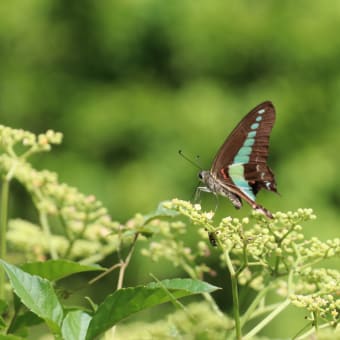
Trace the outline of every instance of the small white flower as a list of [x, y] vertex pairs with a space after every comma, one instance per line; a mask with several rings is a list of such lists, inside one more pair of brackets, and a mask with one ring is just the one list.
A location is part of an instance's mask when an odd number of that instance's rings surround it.
[[201, 209], [201, 205], [199, 204], [194, 204], [194, 208], [196, 211], [200, 211]]
[[214, 212], [210, 211], [211, 212], [207, 212], [206, 215], [207, 219], [211, 220], [214, 216]]

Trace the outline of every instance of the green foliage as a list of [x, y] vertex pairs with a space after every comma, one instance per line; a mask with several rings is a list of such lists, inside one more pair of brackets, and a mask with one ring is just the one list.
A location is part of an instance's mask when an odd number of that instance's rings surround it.
[[233, 325], [232, 320], [225, 315], [218, 315], [212, 312], [208, 303], [201, 302], [188, 304], [184, 310], [180, 309], [168, 315], [167, 320], [160, 320], [150, 323], [136, 322], [124, 324], [117, 328], [116, 335], [117, 339], [127, 339], [132, 340], [147, 339], [151, 337], [154, 339], [166, 339], [181, 338], [185, 337], [189, 339], [214, 339], [219, 340], [226, 339], [226, 336]]
[[77, 340], [77, 339], [81, 340], [86, 338], [86, 334], [91, 318], [88, 314], [83, 312], [79, 310], [75, 311], [70, 311], [66, 316], [63, 322], [62, 329], [62, 334], [64, 339], [73, 339]]
[[[249, 257], [248, 264], [238, 276], [240, 295], [255, 294], [276, 270], [276, 257], [280, 274], [297, 259], [293, 243], [307, 267], [294, 274], [294, 293], [289, 301], [307, 314], [307, 318], [324, 317], [329, 321], [336, 317], [330, 296], [334, 296], [332, 282], [337, 279], [338, 260], [320, 262], [325, 258], [335, 259], [339, 214], [339, 120], [340, 50], [338, 41], [339, 3], [328, 6], [317, 0], [296, 2], [208, 1], [109, 1], [11, 0], [0, 4], [0, 40], [1, 52], [0, 117], [2, 124], [25, 129], [13, 130], [1, 127], [5, 143], [1, 142], [0, 171], [11, 181], [9, 211], [2, 200], [0, 224], [6, 228], [6, 245], [0, 243], [0, 257], [8, 253], [8, 263], [54, 259], [38, 274], [52, 279], [71, 274], [57, 264], [59, 260], [77, 261], [90, 266], [99, 262], [105, 267], [112, 265], [104, 274], [119, 272], [121, 287], [135, 286], [148, 280], [150, 258], [156, 261], [151, 271], [158, 277], [182, 275], [225, 283], [225, 265], [219, 244], [216, 249], [209, 246], [205, 227], [193, 227], [194, 215], [187, 220], [177, 211], [161, 206], [165, 211], [131, 217], [134, 213], [151, 211], [161, 201], [170, 197], [190, 198], [195, 184], [195, 171], [176, 154], [182, 148], [190, 155], [201, 155], [200, 166], [208, 168], [215, 152], [226, 136], [249, 109], [263, 100], [272, 100], [277, 110], [277, 119], [271, 138], [269, 163], [276, 175], [280, 197], [261, 192], [258, 198], [270, 210], [295, 211], [302, 206], [312, 207], [319, 219], [311, 219], [302, 232], [297, 224], [281, 243], [277, 241], [293, 227], [280, 222], [272, 226], [243, 219], [249, 212], [249, 206], [237, 212], [223, 200], [219, 203], [218, 215], [205, 221], [216, 239], [231, 248], [230, 257], [237, 270], [245, 263], [241, 248], [246, 245]], [[260, 333], [283, 338], [293, 328], [299, 329], [304, 322], [291, 306], [287, 320], [280, 314], [276, 329], [269, 326]], [[65, 146], [58, 146], [54, 157], [40, 154], [61, 141], [61, 135], [52, 131], [39, 137], [23, 130], [43, 131], [52, 126], [65, 134]], [[112, 286], [112, 277], [106, 282], [98, 281], [89, 295], [97, 302]], [[215, 301], [224, 310], [229, 310], [233, 304], [222, 294]], [[287, 286], [272, 288], [277, 300], [287, 295]], [[204, 295], [214, 315], [220, 315], [214, 299]], [[202, 208], [207, 211], [214, 200], [203, 196]], [[69, 321], [86, 320], [86, 316], [76, 313]], [[8, 324], [6, 307], [0, 328]], [[91, 274], [78, 272], [74, 282]], [[142, 245], [145, 256], [135, 256]], [[0, 274], [0, 310], [3, 283]], [[9, 228], [5, 222], [7, 210], [10, 214]], [[6, 298], [4, 305], [11, 309], [11, 300]], [[222, 219], [231, 214], [239, 220]], [[246, 242], [236, 232], [251, 239]], [[180, 321], [167, 327], [180, 327]], [[303, 233], [304, 240], [293, 239]]]
[[188, 279], [173, 279], [149, 284], [145, 286], [117, 290], [116, 292], [109, 296], [99, 305], [97, 310], [90, 323], [87, 335], [87, 339], [91, 339], [108, 329], [123, 319], [132, 314], [147, 308], [169, 301], [173, 301], [181, 297], [195, 294], [210, 293], [218, 288], [204, 282]]
[[[51, 143], [60, 142], [60, 135], [51, 131], [37, 136], [23, 131], [2, 127], [0, 131], [3, 152], [0, 156], [0, 170], [2, 177], [1, 208], [1, 257], [7, 257], [7, 242], [16, 253], [27, 259], [52, 259], [44, 261], [25, 263], [20, 268], [1, 260], [13, 291], [19, 299], [5, 301], [4, 273], [0, 270], [1, 311], [3, 315], [0, 325], [6, 334], [25, 335], [33, 325], [45, 322], [56, 338], [71, 339], [92, 339], [106, 332], [110, 333], [124, 319], [140, 311], [168, 302], [183, 312], [175, 315], [166, 323], [160, 323], [164, 329], [150, 328], [156, 336], [166, 335], [171, 328], [178, 336], [198, 336], [191, 328], [200, 322], [200, 311], [205, 305], [187, 309], [176, 300], [182, 297], [199, 293], [206, 301], [212, 316], [217, 317], [216, 324], [205, 319], [211, 330], [202, 333], [208, 340], [218, 331], [225, 336], [231, 336], [235, 333], [237, 339], [252, 339], [290, 305], [305, 310], [308, 331], [298, 337], [302, 339], [312, 332], [317, 332], [326, 327], [338, 326], [340, 302], [338, 297], [340, 273], [337, 269], [320, 267], [323, 261], [340, 257], [340, 242], [338, 238], [323, 241], [316, 237], [306, 238], [301, 224], [316, 219], [312, 209], [299, 209], [295, 212], [276, 212], [270, 220], [255, 210], [251, 216], [240, 219], [229, 216], [220, 219], [212, 212], [201, 211], [201, 205], [177, 199], [162, 202], [154, 212], [144, 216], [137, 214], [124, 225], [112, 221], [105, 207], [92, 196], [85, 196], [75, 188], [59, 182], [56, 174], [45, 170], [39, 171], [32, 167], [28, 160], [33, 153], [50, 150]], [[114, 270], [118, 270], [117, 288], [97, 305], [88, 297], [82, 296], [90, 303], [92, 311], [81, 306], [69, 308], [58, 298], [53, 283], [74, 274], [96, 271], [103, 272], [88, 282], [92, 285]], [[171, 279], [153, 282], [147, 285], [124, 288], [124, 278], [137, 246], [143, 246], [141, 253], [156, 262], [165, 260], [184, 271], [190, 277], [186, 279]], [[211, 294], [218, 288], [202, 280], [208, 275], [215, 275], [216, 269], [207, 263], [211, 250], [208, 243], [209, 235], [214, 235], [212, 244], [219, 253], [221, 268], [229, 273], [233, 300], [233, 323], [223, 314]], [[14, 178], [29, 192], [39, 217], [40, 225], [19, 219], [10, 221], [7, 232], [7, 206], [10, 183]], [[255, 292], [255, 297], [245, 310], [240, 310], [239, 287]], [[119, 260], [108, 269], [94, 264], [108, 256], [116, 253]], [[187, 234], [191, 228], [197, 233], [196, 242], [187, 243]], [[94, 242], [96, 247], [80, 252], [82, 242]], [[100, 253], [95, 253], [100, 244], [104, 248]], [[270, 301], [267, 296], [274, 296], [276, 301]], [[79, 263], [69, 260], [78, 258]], [[226, 322], [221, 329], [220, 321]]]
[[9, 278], [12, 286], [17, 296], [19, 296], [22, 302], [26, 307], [45, 321], [53, 333], [57, 334], [63, 319], [63, 309], [53, 289], [51, 282], [45, 279], [35, 276], [30, 275], [22, 271], [18, 268], [3, 261], [1, 261], [2, 266], [4, 267]]
[[[26, 249], [27, 253], [31, 253], [31, 248], [36, 249], [37, 255], [42, 255], [48, 252], [52, 258], [56, 258], [60, 255], [71, 258], [76, 258], [96, 255], [97, 261], [118, 247], [114, 239], [118, 235], [113, 235], [110, 241], [108, 235], [118, 232], [119, 224], [111, 221], [106, 208], [93, 195], [85, 196], [75, 188], [59, 182], [57, 174], [46, 170], [40, 171], [34, 169], [28, 161], [29, 157], [38, 152], [51, 150], [51, 143], [61, 143], [61, 134], [52, 131], [36, 136], [32, 133], [0, 126], [1, 140], [3, 152], [0, 157], [1, 170], [7, 181], [15, 179], [21, 183], [30, 194], [37, 210], [42, 228], [29, 222], [18, 220], [11, 221], [9, 238], [15, 248]], [[59, 228], [63, 229], [66, 239], [57, 235], [53, 235], [47, 218], [52, 218], [58, 221]]]
[[24, 263], [20, 268], [33, 275], [40, 276], [47, 279], [51, 281], [56, 281], [68, 276], [72, 274], [90, 271], [104, 271], [105, 269], [99, 266], [95, 266], [83, 265], [82, 264], [60, 259], [58, 260], [48, 260], [44, 262], [32, 262]]
[[36, 275], [31, 275], [8, 263], [1, 261], [10, 280], [11, 285], [16, 294], [27, 308], [46, 322], [57, 339], [61, 338], [66, 339], [92, 339], [114, 326], [117, 322], [130, 315], [144, 309], [178, 298], [194, 294], [209, 293], [218, 288], [203, 282], [186, 279], [165, 280], [160, 282], [138, 287], [121, 289], [110, 295], [100, 304], [92, 316], [80, 310], [65, 313], [61, 304], [56, 294], [53, 289], [51, 282]]
[[[300, 308], [306, 309], [310, 314], [311, 321], [315, 326], [319, 321], [319, 317], [323, 322], [338, 325], [340, 301], [338, 296], [340, 275], [338, 270], [314, 268], [316, 264], [328, 259], [340, 257], [340, 239], [338, 238], [324, 242], [315, 237], [307, 240], [302, 232], [301, 222], [312, 220], [316, 218], [311, 209], [300, 209], [296, 212], [284, 213], [280, 212], [274, 213], [274, 219], [270, 220], [261, 214], [254, 211], [252, 221], [248, 218], [241, 219], [229, 217], [223, 218], [220, 222], [215, 224], [212, 213], [200, 212], [200, 205], [192, 205], [187, 202], [176, 199], [162, 204], [168, 209], [172, 209], [188, 217], [192, 223], [201, 227], [198, 233], [203, 234], [214, 233], [216, 242], [221, 252], [221, 264], [227, 267], [231, 275], [231, 279], [234, 279], [240, 284], [258, 291], [258, 295], [240, 320], [240, 327], [244, 327], [253, 314], [262, 314], [261, 310], [271, 310], [271, 314], [246, 335], [246, 339], [254, 335], [271, 320], [270, 315], [274, 317], [291, 303]], [[163, 238], [157, 243], [150, 244], [149, 250], [143, 250], [144, 255], [150, 256], [156, 261], [163, 257], [187, 270], [188, 274], [194, 276], [201, 276], [203, 272], [211, 272], [212, 268], [195, 266], [193, 271], [192, 264], [197, 263], [200, 256], [208, 253], [207, 247], [198, 242], [196, 254], [190, 249], [186, 255], [180, 242], [173, 242], [176, 237], [177, 228], [173, 228], [170, 233], [165, 226], [163, 234]], [[264, 298], [270, 291], [274, 292], [284, 301], [277, 305], [264, 305]]]
[[[189, 197], [193, 191], [195, 171], [176, 155], [179, 147], [194, 155], [200, 154], [202, 166], [208, 168], [215, 152], [228, 133], [249, 109], [265, 99], [271, 99], [277, 107], [277, 120], [271, 139], [270, 165], [275, 171], [281, 197], [272, 198], [270, 194], [261, 195], [260, 200], [272, 210], [294, 210], [301, 206], [313, 206], [326, 225], [320, 230], [316, 221], [310, 224], [311, 235], [317, 231], [323, 238], [335, 237], [339, 210], [338, 176], [336, 170], [339, 166], [337, 150], [340, 140], [338, 131], [340, 102], [338, 97], [340, 81], [339, 60], [340, 51], [337, 34], [339, 17], [338, 4], [330, 7], [317, 0], [278, 3], [274, 1], [256, 3], [246, 0], [239, 2], [212, 0], [207, 3], [188, 0], [166, 2], [154, 0], [142, 1], [85, 1], [72, 3], [58, 0], [31, 0], [27, 3], [15, 0], [0, 5], [1, 76], [0, 117], [3, 124], [39, 132], [52, 126], [65, 133], [67, 147], [58, 149], [58, 157], [34, 160], [43, 167], [56, 170], [63, 180], [101, 198], [116, 220], [125, 220], [137, 211], [151, 211], [158, 202], [169, 197]], [[223, 205], [223, 212], [230, 214], [233, 208]], [[28, 209], [23, 200], [16, 203]], [[236, 215], [244, 217], [244, 209]]]

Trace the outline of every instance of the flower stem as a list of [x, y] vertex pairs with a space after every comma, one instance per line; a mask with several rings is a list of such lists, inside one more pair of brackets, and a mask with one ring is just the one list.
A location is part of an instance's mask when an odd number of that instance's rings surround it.
[[270, 290], [271, 286], [267, 286], [259, 292], [247, 310], [244, 314], [241, 319], [241, 326], [243, 327], [248, 320], [253, 316], [253, 314], [261, 301], [268, 292]]
[[318, 325], [319, 327], [318, 322], [318, 317], [317, 312], [314, 311], [313, 313], [313, 317], [314, 321], [313, 322], [316, 334], [318, 331]]
[[271, 313], [254, 327], [253, 329], [244, 336], [243, 340], [251, 339], [252, 338], [269, 323], [290, 304], [290, 300], [288, 299], [281, 304]]
[[[316, 335], [316, 331], [314, 327], [310, 329], [310, 330], [303, 334], [297, 337], [292, 338], [298, 340], [308, 339], [306, 338], [311, 338], [312, 335]], [[320, 330], [321, 329], [328, 328], [331, 326], [327, 323], [326, 323], [322, 325], [319, 325], [318, 329]]]
[[237, 273], [236, 273], [231, 260], [229, 256], [229, 252], [225, 250], [225, 258], [228, 269], [229, 269], [232, 287], [233, 309], [233, 310], [235, 325], [236, 340], [242, 340], [241, 325], [239, 310], [239, 301], [238, 290]]
[[134, 252], [137, 240], [139, 236], [139, 233], [137, 232], [134, 237], [134, 239], [131, 245], [127, 256], [125, 259], [126, 260], [121, 260], [121, 265], [120, 267], [118, 281], [117, 286], [117, 290], [121, 289], [123, 286], [123, 282], [125, 274], [126, 269], [130, 262], [132, 256]]
[[[2, 177], [1, 200], [1, 205], [0, 228], [0, 258], [5, 260], [7, 254], [6, 241], [7, 222], [8, 216], [8, 206], [9, 188], [10, 180], [6, 177]], [[5, 291], [4, 287], [5, 283], [5, 273], [3, 269], [4, 268], [0, 268], [0, 299], [5, 299]]]
[[[121, 259], [120, 261], [119, 268], [119, 274], [117, 286], [117, 290], [122, 289], [123, 287], [123, 283], [126, 269], [130, 262], [132, 256], [134, 252], [137, 240], [138, 240], [139, 235], [138, 231], [135, 235], [129, 250], [128, 254], [125, 259], [125, 260]], [[112, 328], [105, 332], [104, 337], [105, 340], [113, 339], [115, 338], [115, 334], [116, 326], [113, 326]]]
[[49, 249], [50, 255], [52, 259], [57, 259], [58, 257], [57, 253], [54, 247], [54, 245], [52, 241], [52, 237], [49, 224], [48, 221], [47, 213], [44, 211], [40, 211], [39, 213], [40, 221], [44, 233], [49, 244]]
[[239, 302], [238, 291], [237, 276], [235, 275], [231, 275], [232, 290], [233, 304], [233, 309], [235, 324], [236, 339], [239, 340], [241, 339], [241, 327], [239, 311]]

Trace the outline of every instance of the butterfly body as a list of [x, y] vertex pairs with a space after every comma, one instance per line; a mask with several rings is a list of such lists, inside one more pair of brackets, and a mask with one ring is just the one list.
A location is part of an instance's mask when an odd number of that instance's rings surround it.
[[242, 207], [242, 202], [239, 196], [238, 196], [229, 190], [227, 186], [223, 184], [223, 182], [218, 179], [209, 171], [201, 171], [199, 174], [199, 178], [205, 185], [206, 186], [197, 188], [201, 191], [209, 192], [229, 198], [232, 203], [234, 207], [238, 209]]
[[275, 179], [272, 170], [268, 167], [267, 163], [269, 143], [269, 138], [275, 119], [275, 110], [272, 102], [266, 101], [256, 107], [245, 116], [222, 145], [214, 159], [211, 169], [207, 171], [201, 171], [198, 178], [203, 182], [204, 186], [198, 187], [198, 191], [212, 192], [216, 195], [220, 195], [229, 198], [234, 206], [238, 209], [242, 206], [242, 199], [246, 201], [252, 208], [260, 211], [268, 217], [273, 218], [272, 214], [266, 209], [255, 202], [255, 197], [259, 190], [263, 188], [270, 191], [277, 192]]

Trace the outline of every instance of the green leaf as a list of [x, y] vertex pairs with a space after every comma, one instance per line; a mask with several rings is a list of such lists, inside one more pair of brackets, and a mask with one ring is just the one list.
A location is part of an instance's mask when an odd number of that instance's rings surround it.
[[4, 313], [8, 308], [8, 305], [6, 301], [0, 299], [0, 315]]
[[0, 340], [25, 340], [25, 338], [13, 335], [1, 335], [0, 333]]
[[11, 265], [0, 259], [0, 262], [3, 266], [8, 276], [12, 286], [15, 292], [26, 307], [45, 321], [54, 333], [55, 332], [60, 333], [60, 328], [63, 318], [63, 309], [55, 293], [51, 282], [38, 276], [32, 275], [25, 272], [13, 265]]
[[0, 316], [0, 330], [4, 328], [6, 328], [6, 324], [4, 319]]
[[23, 335], [24, 332], [27, 332], [27, 328], [31, 327], [35, 325], [41, 324], [43, 321], [42, 319], [32, 312], [31, 311], [27, 311], [17, 316], [11, 325], [10, 329], [10, 333], [13, 333]]
[[160, 203], [155, 211], [149, 214], [145, 215], [144, 216], [144, 225], [155, 219], [163, 217], [174, 217], [180, 215], [178, 211], [172, 210], [165, 207], [163, 203], [166, 203], [166, 201]]
[[146, 285], [146, 287], [151, 288], [156, 288], [163, 287], [169, 290], [175, 289], [189, 291], [191, 294], [210, 293], [216, 290], [220, 289], [220, 288], [203, 281], [190, 279], [182, 279], [178, 278], [176, 279], [169, 279], [158, 282], [152, 282]]
[[86, 339], [92, 339], [112, 327], [118, 322], [132, 314], [147, 308], [152, 307], [170, 301], [174, 298], [178, 298], [190, 295], [202, 293], [210, 293], [220, 288], [202, 281], [187, 279], [173, 279], [153, 283], [143, 286], [121, 289], [108, 296], [99, 306], [90, 323]]
[[83, 265], [76, 262], [69, 261], [65, 260], [49, 260], [44, 262], [34, 262], [26, 263], [20, 266], [23, 270], [33, 275], [37, 275], [47, 279], [51, 281], [55, 281], [71, 275], [77, 273], [91, 271], [101, 271], [106, 270], [102, 267], [98, 266]]
[[5, 328], [6, 326], [6, 324], [4, 320], [1, 315], [2, 315], [8, 310], [8, 306], [6, 302], [4, 300], [0, 300], [0, 329]]
[[81, 311], [70, 311], [66, 316], [63, 323], [62, 328], [62, 333], [63, 339], [68, 340], [85, 340], [87, 331], [91, 318], [88, 314]]

